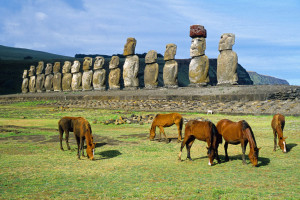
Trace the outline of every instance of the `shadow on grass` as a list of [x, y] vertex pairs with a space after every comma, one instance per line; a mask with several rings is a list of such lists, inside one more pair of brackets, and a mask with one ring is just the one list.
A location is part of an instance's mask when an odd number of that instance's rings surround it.
[[289, 143], [291, 144], [286, 144], [287, 149], [287, 153], [291, 151], [293, 148], [297, 146], [297, 144], [293, 143]]
[[103, 143], [96, 143], [95, 148], [101, 147], [107, 144], [106, 142], [101, 142]]
[[101, 156], [101, 159], [108, 159], [116, 157], [122, 154], [120, 151], [116, 150], [106, 150], [108, 151], [103, 151], [97, 154]]
[[[258, 163], [257, 167], [263, 166], [267, 166], [270, 162], [270, 159], [268, 158], [262, 157], [258, 157]], [[229, 161], [238, 160], [240, 160], [242, 165], [242, 155], [236, 155], [234, 156], [229, 156]], [[225, 163], [226, 162], [225, 160], [225, 156], [223, 155], [219, 155], [220, 159], [221, 159], [221, 163]], [[245, 155], [245, 158], [247, 163], [252, 165], [247, 155]]]

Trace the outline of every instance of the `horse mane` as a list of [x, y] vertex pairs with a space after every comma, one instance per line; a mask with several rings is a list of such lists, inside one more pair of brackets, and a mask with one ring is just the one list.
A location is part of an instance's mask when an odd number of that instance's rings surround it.
[[244, 120], [242, 120], [242, 129], [243, 131], [247, 129], [249, 129], [249, 133], [248, 131], [245, 131], [247, 137], [249, 141], [249, 143], [251, 146], [253, 142], [254, 145], [254, 148], [257, 147], [256, 141], [252, 130], [249, 124]]
[[[212, 136], [211, 141], [212, 141], [216, 144], [214, 145], [222, 143], [222, 135], [220, 134], [219, 133], [214, 123], [208, 120], [209, 123], [211, 127], [212, 131], [211, 138]], [[215, 137], [215, 141], [214, 139]]]

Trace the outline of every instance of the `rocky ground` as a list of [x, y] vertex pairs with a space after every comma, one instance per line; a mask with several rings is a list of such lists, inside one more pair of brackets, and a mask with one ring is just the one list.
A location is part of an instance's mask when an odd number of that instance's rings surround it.
[[131, 91], [122, 90], [116, 91], [102, 91], [68, 92], [35, 93], [8, 95], [4, 95], [0, 96], [0, 103], [3, 104], [15, 102], [37, 100], [53, 100], [53, 101], [41, 103], [46, 106], [51, 106], [62, 109], [75, 107], [107, 109], [114, 109], [146, 111], [186, 112], [236, 114], [265, 115], [272, 115], [277, 113], [281, 113], [285, 115], [289, 115], [300, 116], [300, 86], [286, 86], [264, 85], [262, 86], [235, 86], [229, 87], [223, 86], [219, 86], [200, 88], [194, 88], [186, 87], [174, 89], [159, 88], [155, 90], [148, 90], [142, 89]]

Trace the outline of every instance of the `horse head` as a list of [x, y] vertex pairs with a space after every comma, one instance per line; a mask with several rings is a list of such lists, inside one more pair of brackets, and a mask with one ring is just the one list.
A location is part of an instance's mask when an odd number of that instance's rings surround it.
[[88, 144], [86, 149], [87, 155], [90, 160], [94, 160], [94, 155], [96, 143], [91, 143], [89, 146]]
[[149, 137], [151, 141], [153, 141], [155, 137], [156, 133], [155, 132], [155, 128], [151, 127], [150, 132], [150, 137]]
[[285, 153], [287, 152], [285, 139], [288, 137], [280, 137], [278, 142], [278, 146], [279, 145], [281, 150]]
[[259, 151], [261, 148], [259, 148], [255, 147], [254, 150], [250, 149], [250, 151], [249, 155], [248, 155], [251, 162], [253, 166], [257, 167], [258, 163], [258, 159]]
[[209, 156], [209, 161], [208, 165], [212, 166], [213, 162], [214, 158], [215, 160], [216, 153], [215, 155], [215, 150], [210, 146], [211, 147], [206, 147], [208, 151], [207, 152], [208, 158]]

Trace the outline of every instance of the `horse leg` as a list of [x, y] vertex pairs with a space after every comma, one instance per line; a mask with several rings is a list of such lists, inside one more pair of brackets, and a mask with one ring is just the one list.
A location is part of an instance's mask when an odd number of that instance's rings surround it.
[[277, 134], [276, 130], [273, 130], [274, 138], [274, 147], [273, 151], [276, 151], [277, 145]]
[[228, 142], [225, 141], [224, 147], [225, 153], [225, 161], [229, 161], [228, 153], [227, 152], [228, 146]]
[[82, 157], [85, 157], [83, 148], [84, 144], [84, 140], [83, 137], [80, 137], [80, 150], [82, 154]]
[[180, 143], [182, 139], [182, 135], [181, 130], [182, 129], [181, 120], [180, 122], [175, 125], [177, 125], [178, 133], [178, 138], [177, 142]]
[[161, 136], [163, 131], [163, 127], [162, 126], [158, 126], [159, 128], [160, 137], [159, 138], [159, 142], [161, 142], [162, 138]]
[[187, 151], [187, 157], [191, 162], [192, 160], [192, 159], [190, 155], [190, 150], [192, 145], [195, 140], [195, 138], [190, 138], [187, 143], [186, 147]]
[[241, 142], [242, 152], [242, 158], [244, 166], [246, 164], [247, 164], [245, 160], [245, 154], [247, 143], [247, 141], [243, 141]]
[[63, 152], [64, 150], [62, 145], [63, 135], [64, 131], [60, 125], [59, 127], [59, 132], [60, 136], [59, 134], [60, 144], [60, 148]]
[[180, 151], [178, 156], [178, 160], [182, 161], [181, 160], [181, 158], [182, 150], [186, 144], [187, 140], [190, 138], [187, 137], [186, 136], [181, 144]]
[[79, 137], [75, 135], [76, 140], [77, 144], [77, 154], [79, 160], [80, 158], [80, 138]]
[[164, 127], [160, 126], [160, 130], [163, 134], [165, 138], [165, 142], [168, 143], [169, 143], [169, 142], [168, 138], [167, 138], [163, 128]]
[[66, 133], [66, 136], [65, 137], [68, 150], [70, 150], [71, 149], [69, 145], [69, 131], [64, 132]]

